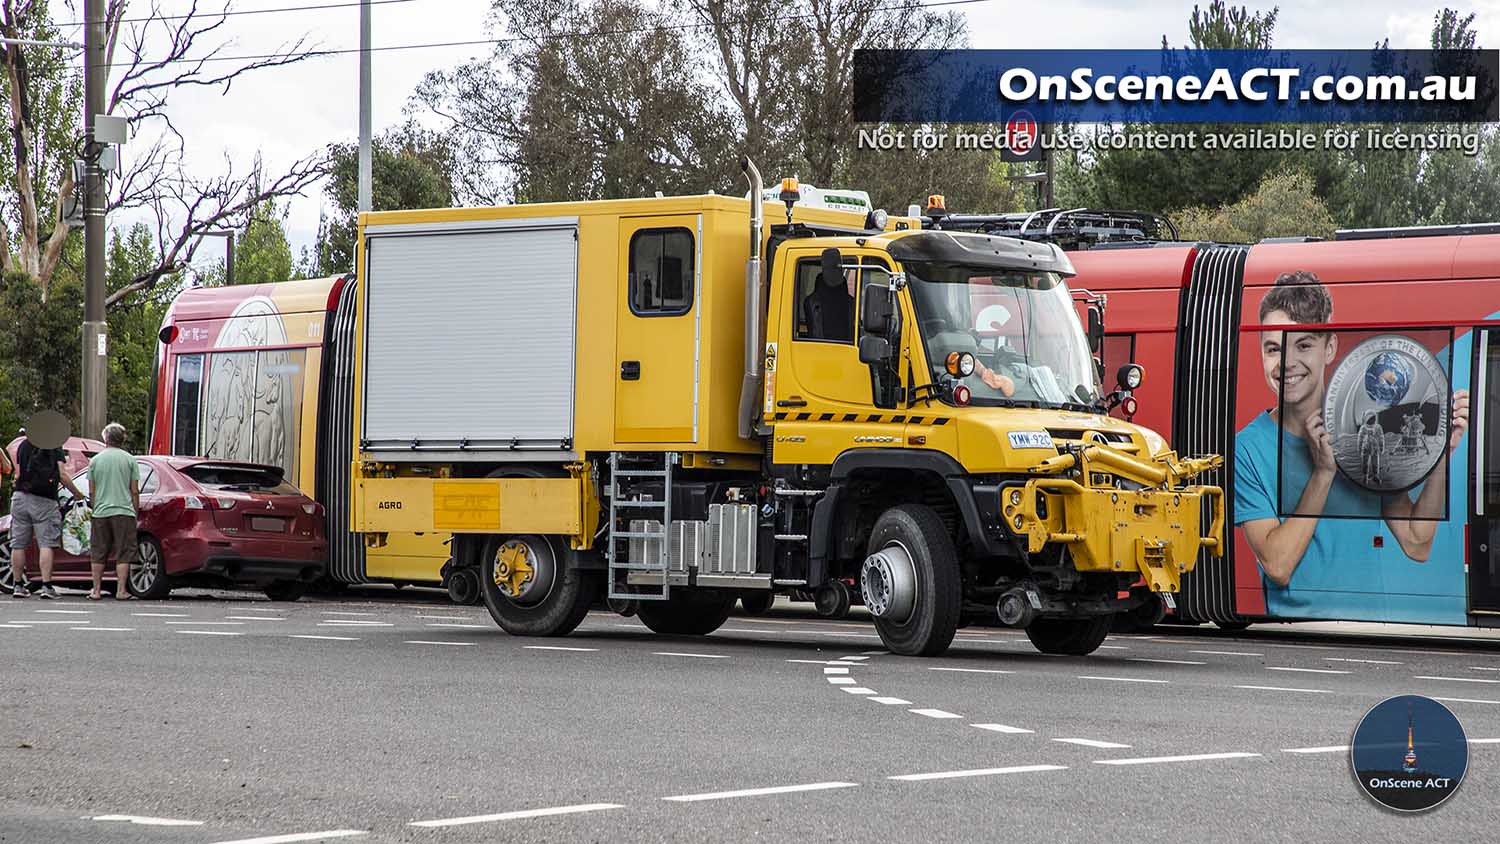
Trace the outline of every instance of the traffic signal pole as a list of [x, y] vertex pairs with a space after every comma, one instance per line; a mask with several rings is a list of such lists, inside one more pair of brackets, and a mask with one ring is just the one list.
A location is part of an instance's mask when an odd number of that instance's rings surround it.
[[106, 265], [105, 194], [99, 155], [104, 147], [96, 141], [95, 128], [96, 116], [104, 113], [107, 72], [105, 53], [105, 0], [85, 0], [85, 46], [84, 185], [85, 283], [82, 362], [82, 436], [97, 438], [107, 422], [108, 334], [105, 310]]

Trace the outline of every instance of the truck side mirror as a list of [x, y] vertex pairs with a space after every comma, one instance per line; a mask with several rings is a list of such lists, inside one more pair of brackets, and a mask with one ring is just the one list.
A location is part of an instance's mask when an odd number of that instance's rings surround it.
[[885, 339], [891, 333], [894, 310], [893, 300], [887, 287], [876, 284], [866, 286], [861, 307], [861, 327], [865, 335], [874, 335]]
[[1087, 308], [1088, 331], [1088, 341], [1092, 352], [1097, 355], [1101, 352], [1104, 336], [1104, 327], [1102, 314], [1097, 306], [1092, 305]]
[[890, 358], [892, 349], [890, 342], [883, 337], [867, 333], [860, 338], [859, 345], [859, 358], [861, 363], [868, 364], [883, 364]]

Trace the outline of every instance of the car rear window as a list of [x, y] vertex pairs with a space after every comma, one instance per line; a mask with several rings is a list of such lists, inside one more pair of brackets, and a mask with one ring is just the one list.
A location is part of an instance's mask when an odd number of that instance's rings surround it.
[[260, 492], [289, 495], [301, 494], [296, 487], [284, 481], [279, 470], [264, 468], [220, 465], [216, 464], [199, 464], [183, 468], [182, 472], [201, 486], [210, 489]]

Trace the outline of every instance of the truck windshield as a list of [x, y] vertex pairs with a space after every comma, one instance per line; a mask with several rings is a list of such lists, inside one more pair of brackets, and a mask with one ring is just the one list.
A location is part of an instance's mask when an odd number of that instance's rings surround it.
[[971, 352], [977, 361], [974, 373], [959, 380], [970, 389], [972, 404], [998, 406], [1030, 405], [1061, 408], [1079, 407], [1094, 410], [1100, 399], [1100, 384], [1088, 345], [1066, 283], [1056, 273], [1019, 270], [1007, 271], [940, 263], [908, 262], [905, 267], [933, 382], [946, 376], [945, 363], [950, 352]]

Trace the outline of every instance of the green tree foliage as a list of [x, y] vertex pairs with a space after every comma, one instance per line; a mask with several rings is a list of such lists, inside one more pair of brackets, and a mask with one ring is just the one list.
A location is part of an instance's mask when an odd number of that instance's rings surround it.
[[235, 251], [235, 284], [253, 284], [285, 281], [293, 278], [293, 260], [283, 221], [286, 213], [274, 200], [259, 204], [252, 212], [245, 228], [236, 240]]
[[1182, 238], [1225, 243], [1253, 243], [1268, 237], [1307, 236], [1330, 237], [1335, 229], [1334, 221], [1325, 203], [1315, 195], [1315, 182], [1306, 172], [1282, 171], [1265, 177], [1251, 194], [1235, 202], [1211, 209], [1200, 207], [1186, 209], [1178, 214], [1176, 220]]
[[[385, 131], [372, 139], [372, 201], [374, 210], [399, 210], [450, 206], [454, 204], [453, 153], [444, 138], [412, 123]], [[327, 196], [335, 209], [321, 221], [314, 254], [306, 258], [305, 276], [328, 276], [354, 271], [355, 227], [358, 192], [358, 145], [354, 143], [332, 145], [329, 150], [330, 168]]]

